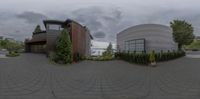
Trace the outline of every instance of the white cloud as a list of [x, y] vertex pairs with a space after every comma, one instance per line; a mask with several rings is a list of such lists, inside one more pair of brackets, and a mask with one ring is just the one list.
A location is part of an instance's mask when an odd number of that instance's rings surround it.
[[[109, 43], [109, 42], [95, 41], [94, 39], [92, 42], [92, 48], [96, 48], [105, 49], [108, 47]], [[114, 43], [112, 43], [114, 50], [116, 48], [116, 44]]]

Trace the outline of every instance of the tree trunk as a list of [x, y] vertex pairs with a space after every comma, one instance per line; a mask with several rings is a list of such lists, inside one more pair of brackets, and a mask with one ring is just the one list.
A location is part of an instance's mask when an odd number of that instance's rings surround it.
[[178, 50], [182, 50], [182, 44], [178, 44]]

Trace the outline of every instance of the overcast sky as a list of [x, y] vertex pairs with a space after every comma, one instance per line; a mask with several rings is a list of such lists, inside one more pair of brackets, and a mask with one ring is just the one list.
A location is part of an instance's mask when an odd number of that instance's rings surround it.
[[86, 26], [90, 29], [91, 33], [97, 41], [116, 42], [116, 34], [125, 29], [131, 26], [139, 24], [154, 23], [161, 24], [169, 26], [169, 22], [175, 19], [183, 19], [193, 24], [195, 30], [195, 34], [200, 35], [200, 0], [1, 0], [0, 5], [0, 35], [7, 37], [11, 37], [22, 41], [26, 38], [30, 38], [34, 29], [37, 24], [40, 24], [44, 30], [42, 20], [47, 19], [52, 19], [65, 20], [69, 18], [74, 20]]

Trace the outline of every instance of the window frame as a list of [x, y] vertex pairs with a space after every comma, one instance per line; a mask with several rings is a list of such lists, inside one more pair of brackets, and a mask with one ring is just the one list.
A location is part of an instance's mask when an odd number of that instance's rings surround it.
[[146, 41], [144, 40], [146, 39], [142, 38], [140, 39], [134, 39], [125, 41], [125, 51], [130, 52], [145, 52], [146, 51], [145, 46]]

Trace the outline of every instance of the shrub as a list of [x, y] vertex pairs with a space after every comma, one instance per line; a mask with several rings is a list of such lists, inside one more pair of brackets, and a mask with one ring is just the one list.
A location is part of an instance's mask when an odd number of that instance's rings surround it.
[[52, 51], [49, 55], [49, 60], [51, 61], [55, 61], [55, 63], [58, 59], [55, 53], [53, 52]]
[[[108, 61], [113, 59], [113, 53], [114, 55], [112, 47], [112, 43], [109, 43], [109, 44], [105, 52], [103, 52], [102, 56], [96, 57], [87, 58], [87, 59], [97, 61]], [[116, 54], [117, 54], [117, 53], [116, 52]], [[115, 56], [116, 56], [116, 55], [115, 54]]]
[[117, 59], [121, 59], [132, 63], [143, 64], [148, 64], [149, 58], [148, 59], [148, 54], [144, 53], [137, 53], [133, 52], [135, 53], [115, 53], [115, 56]]
[[184, 56], [185, 56], [185, 52], [183, 51], [175, 51], [171, 52], [169, 51], [164, 53], [162, 50], [161, 53], [155, 53], [154, 51], [149, 54], [143, 53], [145, 52], [141, 53], [128, 53], [130, 52], [126, 53], [119, 53], [121, 52], [115, 53], [115, 58], [120, 59], [133, 63], [146, 65], [150, 63], [151, 62], [157, 62], [166, 61], [178, 58]]
[[12, 51], [7, 54], [5, 55], [8, 57], [15, 57], [21, 55], [19, 53], [15, 51]]
[[157, 54], [156, 56], [154, 51], [153, 50], [150, 54], [149, 61], [151, 62], [155, 62], [156, 60], [156, 58]]
[[82, 60], [84, 58], [80, 55], [82, 54], [76, 53], [74, 53], [73, 56], [73, 61], [77, 62]]
[[56, 60], [54, 60], [55, 62], [60, 63], [66, 64], [68, 63], [72, 63], [73, 59], [72, 50], [72, 44], [70, 39], [69, 32], [68, 33], [67, 29], [63, 29], [61, 32], [61, 34], [58, 38], [57, 42], [56, 43], [56, 54], [55, 52], [56, 56]]
[[95, 57], [89, 57], [85, 58], [88, 60], [99, 61], [106, 61], [113, 60], [113, 57], [108, 55], [107, 56], [103, 56]]

